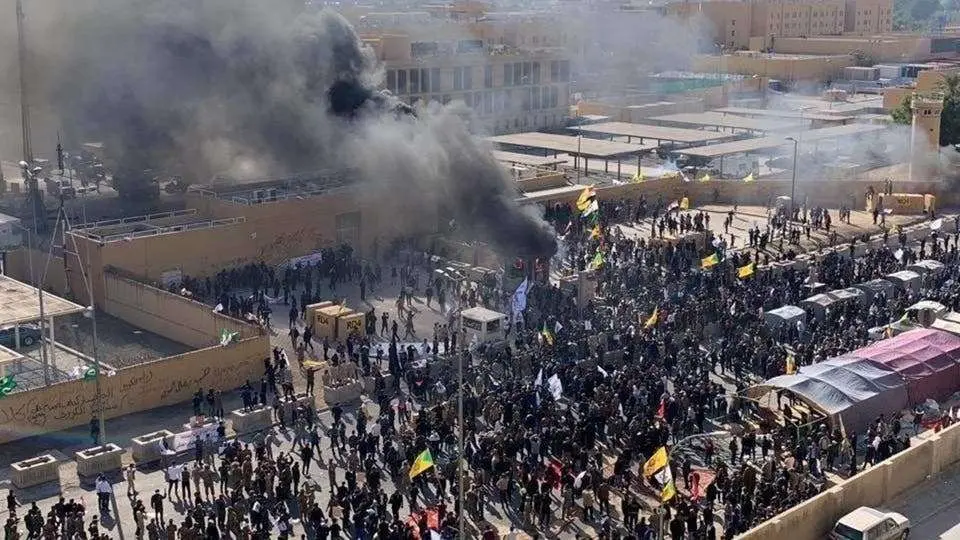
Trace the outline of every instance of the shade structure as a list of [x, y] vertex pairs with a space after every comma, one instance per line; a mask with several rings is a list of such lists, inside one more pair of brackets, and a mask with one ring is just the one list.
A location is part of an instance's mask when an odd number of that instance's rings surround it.
[[933, 328], [921, 328], [909, 331], [894, 337], [851, 352], [849, 356], [871, 361], [894, 371], [904, 378], [906, 382], [910, 406], [922, 403], [927, 399], [941, 400], [949, 396], [960, 388], [960, 336]]
[[896, 287], [892, 282], [884, 279], [875, 279], [863, 283], [854, 285], [853, 287], [859, 289], [865, 293], [865, 304], [869, 304], [873, 302], [876, 295], [882, 293], [884, 294], [887, 300], [889, 300]]
[[882, 278], [891, 282], [897, 287], [907, 292], [918, 293], [920, 286], [920, 275], [916, 272], [909, 270], [904, 270], [887, 275]]
[[802, 367], [796, 374], [779, 376], [747, 389], [748, 397], [758, 398], [773, 390], [787, 390], [801, 399], [813, 409], [827, 415], [834, 424], [842, 424], [846, 432], [861, 431], [874, 419], [881, 414], [890, 415], [904, 408], [908, 402], [908, 391], [903, 378], [891, 369], [868, 360], [848, 356], [830, 359], [820, 363]]
[[937, 260], [929, 259], [924, 259], [908, 266], [907, 270], [915, 272], [922, 275], [931, 274], [937, 274], [945, 269], [945, 265]]
[[805, 327], [806, 321], [806, 312], [799, 307], [791, 305], [787, 305], [765, 312], [763, 316], [766, 324], [771, 327], [776, 328], [786, 325], [796, 325], [797, 321], [801, 323], [801, 327]]

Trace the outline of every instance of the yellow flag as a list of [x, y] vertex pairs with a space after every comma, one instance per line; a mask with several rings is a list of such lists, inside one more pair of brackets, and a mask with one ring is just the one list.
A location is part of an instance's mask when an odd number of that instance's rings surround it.
[[341, 315], [346, 307], [346, 298], [343, 298], [340, 304], [337, 315]]
[[719, 258], [716, 252], [711, 255], [702, 259], [701, 262], [701, 266], [705, 269], [713, 267], [719, 263]]
[[679, 205], [680, 209], [684, 210], [688, 210], [690, 206], [689, 198], [687, 197], [683, 197], [680, 201]]
[[596, 193], [593, 184], [584, 188], [577, 200], [576, 205], [579, 211], [582, 212], [587, 209], [590, 204], [591, 200], [596, 197]]
[[753, 173], [752, 172], [742, 179], [746, 183], [754, 182], [755, 180]]
[[676, 495], [676, 489], [672, 474], [671, 468], [668, 465], [656, 473], [655, 478], [661, 486], [661, 502], [667, 502]]
[[665, 447], [660, 447], [645, 463], [643, 467], [643, 476], [647, 477], [651, 476], [663, 468], [668, 464], [668, 455]]
[[593, 239], [599, 238], [601, 236], [601, 232], [599, 224], [593, 227], [590, 231], [590, 238]]
[[700, 182], [708, 182], [712, 179], [711, 178], [709, 174], [705, 174], [702, 178], [699, 179]]
[[744, 266], [738, 268], [738, 278], [742, 279], [746, 278], [754, 274], [755, 268], [755, 264], [752, 262]]
[[410, 479], [411, 479], [434, 466], [433, 458], [428, 448], [418, 455], [411, 467], [411, 468], [408, 474]]
[[793, 374], [797, 371], [796, 367], [796, 363], [793, 354], [789, 353], [786, 360], [786, 374]]
[[659, 311], [658, 305], [653, 311], [651, 315], [644, 324], [644, 329], [648, 329], [656, 325], [658, 321]]
[[644, 176], [642, 172], [642, 168], [638, 167], [637, 173], [634, 174], [633, 178], [633, 182], [638, 183], [643, 182], [644, 180]]

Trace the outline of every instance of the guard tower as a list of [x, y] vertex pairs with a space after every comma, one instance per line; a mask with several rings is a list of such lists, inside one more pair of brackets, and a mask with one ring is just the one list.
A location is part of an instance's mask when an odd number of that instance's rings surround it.
[[931, 164], [934, 160], [928, 158], [938, 151], [939, 145], [941, 115], [943, 110], [944, 94], [939, 92], [927, 93], [914, 93], [912, 96], [911, 106], [912, 110], [911, 145], [909, 177], [911, 181], [917, 181], [928, 180], [931, 173]]

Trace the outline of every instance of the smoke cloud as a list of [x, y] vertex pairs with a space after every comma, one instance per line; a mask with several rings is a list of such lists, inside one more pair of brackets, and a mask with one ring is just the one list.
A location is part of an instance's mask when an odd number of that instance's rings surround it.
[[49, 7], [56, 15], [32, 7], [26, 11], [31, 26], [56, 21], [55, 31], [31, 43], [41, 92], [73, 143], [101, 139], [120, 162], [116, 168], [164, 170], [202, 184], [215, 175], [252, 178], [327, 169], [350, 170], [359, 175], [360, 190], [385, 190], [411, 211], [442, 203], [461, 227], [505, 255], [546, 256], [556, 251], [555, 234], [537, 214], [519, 205], [508, 175], [469, 131], [469, 116], [465, 108], [434, 106], [415, 112], [375, 89], [384, 74], [373, 55], [342, 16], [298, 3], [279, 3], [250, 0], [82, 0]]

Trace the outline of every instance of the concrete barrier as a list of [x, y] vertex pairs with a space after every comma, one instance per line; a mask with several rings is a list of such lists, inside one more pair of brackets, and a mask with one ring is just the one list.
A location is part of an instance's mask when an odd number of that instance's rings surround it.
[[293, 401], [285, 397], [280, 400], [284, 412], [285, 418], [289, 419], [292, 418], [293, 411], [295, 406], [301, 405], [305, 406], [309, 409], [315, 409], [315, 404], [314, 397], [305, 393], [298, 394], [295, 394]]
[[354, 381], [335, 387], [324, 386], [324, 394], [326, 403], [330, 405], [355, 401], [360, 399], [362, 387], [359, 381]]
[[932, 476], [960, 461], [960, 424], [955, 424], [937, 434], [927, 434], [925, 440], [875, 466], [869, 468], [834, 487], [762, 523], [737, 538], [752, 540], [764, 540], [780, 537], [801, 540], [813, 540], [825, 537], [839, 518], [860, 506], [881, 506], [908, 490], [922, 483]]
[[271, 407], [261, 407], [250, 410], [238, 409], [229, 413], [234, 431], [239, 435], [246, 434], [270, 428], [273, 422], [273, 413]]
[[29, 459], [14, 463], [12, 465], [11, 481], [14, 486], [21, 489], [54, 481], [59, 481], [59, 465], [56, 459], [52, 455], [46, 454]]
[[168, 447], [172, 447], [174, 434], [167, 430], [161, 430], [156, 432], [151, 433], [132, 438], [131, 443], [132, 457], [134, 461], [138, 466], [161, 460], [164, 441]]
[[111, 443], [79, 451], [75, 455], [77, 463], [77, 473], [82, 477], [90, 477], [101, 473], [119, 470], [122, 466], [121, 460], [123, 449], [115, 444]]

